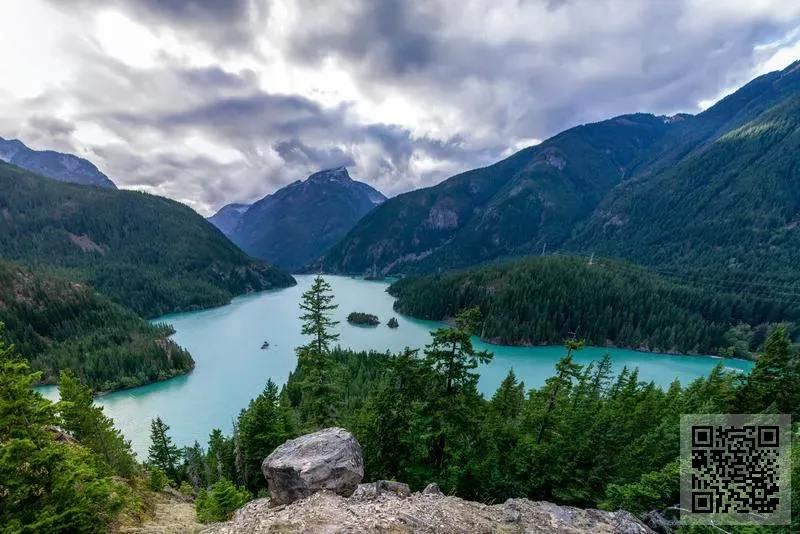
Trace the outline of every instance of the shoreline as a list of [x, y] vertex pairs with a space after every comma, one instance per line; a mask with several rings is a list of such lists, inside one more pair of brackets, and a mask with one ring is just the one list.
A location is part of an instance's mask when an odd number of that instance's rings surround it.
[[[154, 384], [162, 383], [163, 382], [188, 375], [195, 370], [196, 365], [194, 363], [189, 369], [184, 372], [177, 373], [163, 378], [134, 385], [126, 386], [114, 389], [98, 391], [93, 391], [93, 397], [98, 398], [123, 391], [130, 390]], [[58, 387], [58, 381], [54, 381], [52, 382], [40, 382], [33, 385], [32, 388], [49, 387]]]

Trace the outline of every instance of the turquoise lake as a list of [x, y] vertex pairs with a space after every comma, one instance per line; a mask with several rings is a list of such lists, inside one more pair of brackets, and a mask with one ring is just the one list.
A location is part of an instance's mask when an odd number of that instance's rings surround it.
[[[296, 276], [298, 284], [291, 288], [239, 297], [227, 306], [209, 310], [165, 316], [156, 320], [171, 323], [177, 332], [172, 338], [192, 353], [197, 368], [187, 375], [162, 382], [112, 394], [96, 399], [132, 443], [140, 458], [146, 458], [151, 420], [159, 415], [170, 427], [170, 434], [178, 445], [189, 445], [197, 440], [205, 447], [210, 430], [218, 428], [229, 434], [232, 421], [248, 402], [262, 391], [268, 378], [279, 384], [284, 384], [296, 362], [294, 348], [305, 342], [298, 317], [300, 294], [310, 286], [312, 276]], [[385, 292], [388, 283], [331, 276], [325, 276], [332, 286], [339, 307], [336, 313], [341, 346], [359, 350], [398, 351], [406, 347], [421, 348], [430, 341], [429, 332], [442, 325], [396, 314], [392, 308], [394, 299]], [[608, 352], [612, 355], [616, 369], [639, 367], [641, 379], [665, 386], [676, 378], [686, 383], [709, 372], [721, 360], [717, 358], [645, 353], [628, 350], [587, 347], [575, 355], [577, 363], [587, 364]], [[528, 387], [539, 386], [552, 374], [555, 362], [565, 353], [563, 347], [506, 347], [476, 342], [478, 346], [493, 351], [494, 360], [481, 368], [480, 391], [489, 398], [511, 368]], [[344, 319], [352, 311], [374, 313], [383, 323], [374, 329], [348, 325]], [[727, 368], [749, 371], [753, 363], [739, 360], [723, 360]], [[58, 393], [53, 386], [40, 389], [48, 398], [55, 399]], [[390, 330], [385, 324], [392, 315], [398, 318], [399, 328]], [[271, 344], [267, 351], [260, 348], [265, 340]]]

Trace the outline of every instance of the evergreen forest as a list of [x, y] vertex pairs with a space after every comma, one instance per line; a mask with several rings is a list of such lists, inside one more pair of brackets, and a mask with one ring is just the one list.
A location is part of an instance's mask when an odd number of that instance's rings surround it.
[[543, 257], [529, 257], [461, 271], [398, 280], [387, 289], [396, 298], [395, 309], [421, 319], [442, 320], [454, 317], [458, 310], [476, 306], [487, 314], [478, 335], [492, 343], [526, 345], [558, 344], [573, 333], [592, 345], [621, 347], [652, 351], [751, 357], [762, 350], [768, 331], [780, 322], [786, 322], [788, 336], [794, 340], [799, 332], [795, 324], [800, 315], [800, 308], [793, 298], [752, 297], [711, 287], [701, 288], [677, 279], [661, 276], [645, 269], [622, 261], [554, 255]]

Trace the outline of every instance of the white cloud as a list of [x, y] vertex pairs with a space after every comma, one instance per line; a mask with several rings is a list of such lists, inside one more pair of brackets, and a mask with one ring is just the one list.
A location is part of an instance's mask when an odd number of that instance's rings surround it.
[[0, 137], [18, 136], [36, 148], [70, 149], [91, 159], [122, 187], [141, 188], [181, 200], [206, 215], [228, 201], [251, 201], [332, 161], [352, 161], [351, 174], [391, 194], [430, 184], [458, 171], [489, 163], [573, 125], [634, 111], [665, 113], [702, 109], [758, 74], [781, 68], [800, 57], [800, 3], [781, 0], [684, 0], [644, 2], [625, 0], [473, 0], [463, 1], [345, 0], [332, 4], [306, 0], [194, 0], [190, 2], [151, 0], [4, 0], [0, 29], [6, 43], [0, 50]]

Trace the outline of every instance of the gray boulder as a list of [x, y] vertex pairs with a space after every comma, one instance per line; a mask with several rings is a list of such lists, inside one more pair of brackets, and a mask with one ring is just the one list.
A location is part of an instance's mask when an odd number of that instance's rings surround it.
[[396, 497], [405, 498], [412, 496], [408, 485], [400, 482], [383, 480], [379, 480], [372, 483], [359, 484], [351, 498], [358, 501], [371, 500], [377, 498], [379, 495], [390, 494]]
[[443, 495], [441, 490], [437, 483], [433, 482], [426, 486], [422, 492], [423, 495]]
[[267, 482], [271, 497], [271, 503], [278, 505], [291, 503], [320, 491], [326, 490], [345, 497], [351, 496], [363, 478], [364, 470], [362, 451], [360, 445], [351, 433], [341, 428], [328, 428], [287, 441], [270, 454], [262, 464], [262, 470]]

